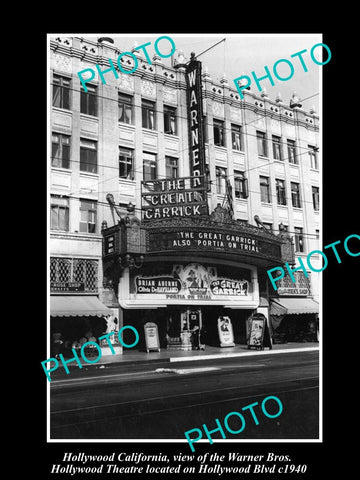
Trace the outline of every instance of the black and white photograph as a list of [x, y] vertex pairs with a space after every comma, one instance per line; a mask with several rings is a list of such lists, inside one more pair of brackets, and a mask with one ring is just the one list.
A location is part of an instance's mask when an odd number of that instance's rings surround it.
[[335, 189], [327, 177], [330, 152], [324, 119], [327, 72], [336, 61], [335, 47], [320, 30], [312, 33], [137, 33], [132, 32], [46, 33], [47, 117], [47, 216], [46, 344], [40, 368], [46, 401], [44, 443], [57, 451], [47, 466], [47, 475], [70, 476], [167, 475], [227, 475], [266, 478], [293, 476], [318, 479], [320, 454], [324, 448], [324, 355], [326, 322], [339, 330], [337, 319], [329, 317], [324, 281], [330, 269], [341, 287], [345, 265], [358, 265], [360, 234], [355, 222], [328, 233], [324, 190]]

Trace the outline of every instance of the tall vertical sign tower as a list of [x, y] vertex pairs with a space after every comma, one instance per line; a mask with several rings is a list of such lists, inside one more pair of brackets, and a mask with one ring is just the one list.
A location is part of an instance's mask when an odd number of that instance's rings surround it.
[[201, 63], [195, 59], [195, 56], [192, 52], [190, 61], [186, 67], [187, 101], [189, 129], [189, 143], [190, 165], [190, 175], [194, 177], [193, 184], [193, 188], [203, 188], [204, 197], [207, 197], [207, 184], [205, 160], [205, 146], [204, 131], [203, 108], [202, 100]]

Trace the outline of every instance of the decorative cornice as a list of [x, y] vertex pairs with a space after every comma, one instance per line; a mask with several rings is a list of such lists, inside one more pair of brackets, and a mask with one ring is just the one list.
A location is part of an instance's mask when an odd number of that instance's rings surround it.
[[[251, 103], [246, 99], [246, 95], [250, 95], [253, 102], [260, 102], [264, 104], [264, 109], [275, 108], [279, 108], [279, 101], [269, 99], [256, 94], [252, 91], [245, 91], [245, 99], [241, 99], [236, 88], [231, 86], [232, 81], [225, 85], [208, 77], [203, 75], [203, 99], [207, 98], [225, 103], [242, 105], [254, 111], [254, 106], [250, 108]], [[174, 68], [154, 63], [150, 65], [143, 59], [138, 57], [138, 68], [131, 74], [154, 81], [159, 81], [164, 84], [180, 89], [186, 89], [185, 75]], [[91, 63], [102, 65], [106, 65], [106, 61], [109, 57], [103, 55], [99, 55], [101, 48], [101, 44], [79, 37], [73, 37], [81, 42], [85, 42], [97, 49], [96, 54], [71, 46], [67, 46], [52, 39], [50, 41], [50, 49], [55, 52], [81, 59]], [[111, 59], [115, 61], [117, 57], [121, 52], [118, 48], [106, 44], [106, 48], [112, 50], [114, 55]], [[308, 118], [319, 118], [318, 114], [300, 109], [301, 113]], [[317, 127], [309, 122], [301, 124], [307, 127], [313, 127], [316, 131]], [[282, 103], [281, 107], [291, 112], [291, 108]], [[285, 115], [283, 119], [292, 118]], [[297, 120], [298, 124], [300, 125], [301, 120]], [[128, 68], [125, 64], [123, 68]], [[116, 65], [116, 70], [120, 71]], [[278, 113], [274, 110], [274, 114]], [[165, 81], [162, 78], [164, 75]]]
[[101, 242], [102, 240], [102, 235], [100, 234], [91, 234], [91, 236], [86, 234], [71, 232], [72, 233], [64, 232], [56, 232], [52, 231], [51, 233], [50, 231], [50, 239], [72, 240], [80, 240], [84, 241]]

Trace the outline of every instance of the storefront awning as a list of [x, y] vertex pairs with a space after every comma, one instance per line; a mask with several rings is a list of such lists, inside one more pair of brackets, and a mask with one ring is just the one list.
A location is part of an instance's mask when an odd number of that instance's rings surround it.
[[315, 313], [319, 313], [319, 303], [309, 298], [280, 298], [277, 300], [272, 299], [271, 303], [270, 314], [273, 315], [299, 314]]
[[264, 297], [260, 296], [259, 303], [259, 307], [268, 307], [269, 305], [268, 299]]
[[112, 313], [112, 311], [99, 301], [96, 296], [68, 295], [54, 295], [50, 297], [50, 315], [56, 317], [63, 316], [67, 317], [74, 316], [100, 316], [98, 317], [106, 316]]

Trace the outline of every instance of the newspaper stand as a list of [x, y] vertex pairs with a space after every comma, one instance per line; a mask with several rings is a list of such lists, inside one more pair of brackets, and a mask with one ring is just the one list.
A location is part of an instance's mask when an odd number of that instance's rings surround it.
[[144, 324], [144, 328], [146, 347], [147, 353], [149, 353], [149, 351], [156, 351], [160, 352], [160, 348], [158, 330], [157, 324], [152, 322], [148, 322]]

